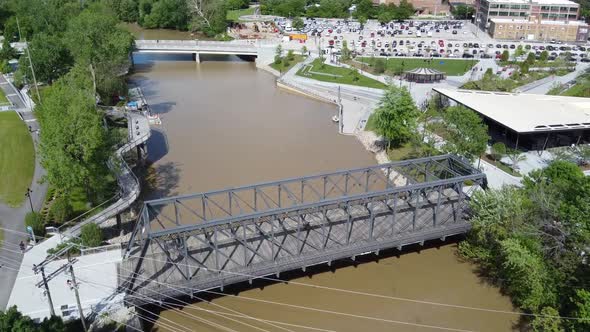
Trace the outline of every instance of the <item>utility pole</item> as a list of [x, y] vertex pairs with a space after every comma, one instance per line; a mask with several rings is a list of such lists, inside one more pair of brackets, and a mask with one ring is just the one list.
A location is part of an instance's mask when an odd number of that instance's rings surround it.
[[30, 54], [29, 47], [27, 40], [25, 38], [25, 48], [27, 52], [27, 55], [32, 73], [34, 84], [35, 84], [36, 92], [38, 99], [39, 103], [41, 103], [41, 99], [40, 95], [36, 78], [34, 69], [31, 58]]
[[43, 281], [42, 282], [44, 286], [47, 297], [49, 303], [50, 313], [51, 316], [55, 316], [55, 313], [53, 304], [48, 285], [48, 281], [45, 274], [43, 265], [41, 268], [40, 266], [40, 270], [42, 277]]
[[[16, 16], [17, 28], [18, 28], [19, 38], [19, 43], [22, 37], [20, 26], [18, 18], [18, 16]], [[6, 36], [5, 37], [6, 39]]]
[[33, 271], [36, 275], [40, 271], [42, 276], [42, 281], [38, 282], [35, 286], [39, 288], [44, 287], [49, 303], [50, 311], [51, 316], [55, 316], [55, 313], [52, 299], [50, 294], [50, 290], [48, 284], [53, 278], [63, 271], [68, 267], [77, 261], [76, 259], [70, 261], [56, 270], [51, 273], [47, 277], [45, 274], [44, 269], [46, 265], [57, 259], [70, 250], [74, 246], [72, 243], [56, 253], [49, 256], [43, 261], [37, 265], [33, 264]]
[[[84, 331], [88, 332], [88, 331], [85, 320], [79, 296], [78, 287], [75, 276], [73, 266], [73, 264], [70, 264], [69, 268], [72, 279], [73, 289], [75, 293], [77, 304], [78, 310]], [[69, 251], [68, 252], [68, 262], [72, 262], [70, 258]]]

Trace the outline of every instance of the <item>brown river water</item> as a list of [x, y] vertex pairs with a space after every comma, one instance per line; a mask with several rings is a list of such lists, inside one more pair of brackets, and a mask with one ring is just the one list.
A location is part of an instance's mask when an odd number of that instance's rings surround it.
[[[130, 79], [142, 87], [153, 111], [160, 114], [163, 124], [157, 127], [148, 145], [149, 157], [157, 174], [156, 186], [146, 195], [151, 198], [205, 191], [347, 168], [374, 165], [375, 160], [354, 137], [339, 135], [330, 118], [336, 113], [336, 107], [277, 89], [272, 75], [256, 69], [254, 63], [242, 61], [233, 57], [201, 58], [201, 64], [194, 63], [189, 56], [177, 55], [171, 56], [135, 55], [136, 71]], [[456, 244], [451, 243], [386, 254], [379, 258], [331, 270], [327, 268], [309, 275], [294, 275], [295, 282], [380, 295], [381, 297], [282, 283], [252, 289], [241, 287], [239, 297], [227, 296], [215, 298], [211, 304], [200, 302], [176, 310], [163, 310], [152, 331], [224, 331], [223, 327], [237, 331], [438, 331], [493, 331], [511, 331], [519, 319], [518, 315], [415, 302], [415, 300], [504, 311], [514, 310], [508, 298], [475, 274], [475, 267], [456, 258]], [[234, 316], [226, 318], [202, 310], [229, 312], [221, 306], [270, 322], [263, 322]], [[157, 39], [173, 38], [171, 32], [151, 36], [156, 32], [151, 31], [140, 36]]]

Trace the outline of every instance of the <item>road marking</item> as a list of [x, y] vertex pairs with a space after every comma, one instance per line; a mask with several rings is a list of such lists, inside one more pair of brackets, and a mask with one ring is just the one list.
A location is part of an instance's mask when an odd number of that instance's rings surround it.
[[25, 120], [25, 122], [34, 122], [38, 120], [36, 119], [29, 119]]
[[18, 96], [17, 95], [17, 94], [7, 94], [6, 97]]

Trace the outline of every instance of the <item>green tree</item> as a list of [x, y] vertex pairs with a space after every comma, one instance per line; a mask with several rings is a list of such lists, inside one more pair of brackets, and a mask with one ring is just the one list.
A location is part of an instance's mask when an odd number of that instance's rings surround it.
[[69, 220], [73, 213], [73, 209], [68, 199], [62, 196], [55, 199], [52, 203], [50, 209], [50, 214], [54, 222], [60, 224], [65, 222]]
[[529, 52], [527, 56], [527, 57], [526, 61], [529, 66], [532, 66], [535, 62], [536, 59], [535, 54], [534, 52]]
[[416, 120], [419, 115], [419, 111], [412, 98], [409, 92], [405, 87], [399, 88], [394, 86], [390, 86], [382, 98], [374, 114], [376, 126], [375, 127], [377, 134], [384, 136], [388, 140], [389, 146], [399, 146], [409, 141], [415, 133], [417, 125]]
[[381, 58], [376, 58], [374, 62], [374, 70], [376, 74], [382, 74], [384, 73], [386, 69], [386, 65], [384, 60]]
[[181, 30], [185, 30], [188, 28], [189, 18], [189, 9], [186, 0], [158, 0], [153, 3], [151, 7], [150, 13], [142, 17], [142, 22], [145, 27], [150, 28], [172, 28]]
[[82, 227], [80, 236], [82, 245], [88, 247], [96, 247], [101, 245], [103, 240], [103, 234], [101, 229], [98, 225], [93, 223], [89, 223]]
[[547, 306], [543, 308], [540, 313], [540, 316], [535, 317], [531, 325], [534, 332], [565, 332], [561, 325], [561, 320], [559, 317], [559, 312], [552, 307]]
[[515, 51], [515, 57], [517, 57], [521, 56], [525, 54], [525, 51], [522, 45], [518, 45]]
[[25, 226], [32, 227], [34, 233], [38, 236], [43, 236], [45, 233], [45, 228], [40, 214], [36, 212], [30, 212], [25, 215]]
[[504, 50], [501, 55], [501, 61], [505, 62], [509, 60], [509, 54], [508, 50]]
[[367, 16], [359, 16], [358, 19], [359, 25], [360, 23], [360, 28], [363, 29], [368, 19]]
[[475, 12], [473, 6], [469, 6], [462, 4], [460, 4], [453, 7], [452, 12], [454, 18], [463, 20], [466, 19], [471, 19], [473, 16]]
[[53, 316], [49, 319], [45, 318], [41, 323], [37, 324], [29, 317], [23, 315], [18, 311], [16, 306], [12, 306], [5, 311], [0, 311], [0, 331], [15, 332], [66, 332], [66, 327], [61, 317]]
[[485, 152], [489, 138], [488, 133], [488, 128], [477, 114], [463, 106], [451, 106], [443, 113], [443, 117], [445, 128], [448, 134], [445, 138], [445, 143], [442, 149], [448, 153], [453, 153], [464, 157], [472, 161]]
[[9, 41], [8, 39], [4, 39], [2, 43], [2, 49], [0, 49], [0, 59], [3, 60], [11, 60], [17, 57], [17, 53], [15, 49], [11, 46]]
[[580, 319], [573, 321], [575, 331], [585, 331], [590, 330], [590, 291], [583, 289], [579, 289], [575, 291], [575, 296], [571, 297], [570, 300], [574, 307], [573, 316]]
[[[67, 73], [73, 65], [73, 59], [68, 49], [60, 36], [54, 35], [49, 35], [44, 33], [40, 33], [35, 35], [29, 44], [29, 50], [35, 71], [35, 75], [38, 82], [45, 82], [50, 84], [55, 80]], [[26, 56], [22, 56], [19, 61], [19, 71], [28, 78], [32, 78], [32, 73], [29, 64], [29, 60]]]
[[302, 56], [306, 56], [308, 52], [308, 50], [306, 46], [304, 46], [306, 45], [302, 46], [301, 50], [301, 54]]
[[374, 9], [373, 2], [370, 0], [361, 0], [357, 2], [355, 12], [354, 10], [353, 17], [356, 18], [363, 17], [367, 18], [368, 17], [372, 17], [374, 14]]
[[518, 239], [510, 238], [500, 242], [500, 251], [502, 262], [502, 272], [506, 279], [506, 289], [516, 303], [521, 307], [526, 309], [535, 311], [541, 308], [545, 304], [553, 303], [555, 300], [555, 294], [551, 293], [551, 289], [547, 283], [548, 279], [547, 268], [543, 262], [542, 258], [523, 245]]
[[36, 113], [41, 129], [39, 148], [41, 162], [47, 171], [46, 178], [53, 186], [61, 189], [67, 194], [75, 187], [87, 188], [89, 192], [99, 195], [106, 190], [106, 184], [104, 180], [109, 171], [106, 165], [113, 144], [102, 125], [102, 116], [96, 110], [90, 71], [85, 67], [76, 66], [68, 74], [56, 81], [53, 85], [46, 89], [43, 95], [43, 103], [36, 106]]
[[395, 19], [400, 20], [405, 20], [410, 18], [415, 12], [415, 10], [412, 4], [406, 0], [401, 0], [399, 5], [395, 10]]
[[497, 142], [493, 144], [491, 150], [493, 159], [496, 161], [500, 160], [506, 153], [506, 147], [504, 143], [500, 142]]
[[351, 59], [351, 53], [350, 49], [349, 49], [346, 41], [343, 41], [342, 44], [341, 54], [340, 59], [343, 61], [347, 61]]
[[87, 68], [91, 71], [93, 84], [96, 88], [96, 93], [108, 102], [112, 96], [122, 95], [127, 92], [125, 82], [122, 76], [128, 69], [130, 65], [129, 55], [132, 50], [133, 39], [130, 33], [118, 26], [118, 20], [106, 7], [94, 5], [90, 7], [71, 20], [65, 35], [66, 44], [78, 65]]
[[287, 60], [292, 61], [293, 61], [295, 57], [294, 52], [293, 50], [288, 50], [286, 57]]
[[11, 72], [12, 70], [12, 69], [8, 61], [9, 60], [0, 60], [0, 72], [4, 74], [7, 74]]
[[381, 11], [377, 16], [377, 20], [381, 23], [387, 23], [394, 20], [395, 18], [395, 13], [391, 11]]
[[275, 64], [280, 64], [282, 59], [282, 57], [283, 49], [281, 44], [278, 44], [276, 48], [275, 49], [275, 54], [274, 61], [275, 59]]
[[298, 30], [296, 31], [301, 31], [303, 30], [305, 26], [304, 22], [301, 17], [295, 17], [292, 21], [292, 25], [293, 29]]
[[548, 51], [545, 50], [541, 52], [540, 57], [540, 61], [547, 61], [549, 55]]

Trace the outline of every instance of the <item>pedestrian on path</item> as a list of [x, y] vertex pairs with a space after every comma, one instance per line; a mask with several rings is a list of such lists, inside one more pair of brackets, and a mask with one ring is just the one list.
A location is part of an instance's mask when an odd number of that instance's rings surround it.
[[21, 252], [24, 254], [26, 247], [24, 242], [22, 240], [19, 245]]

